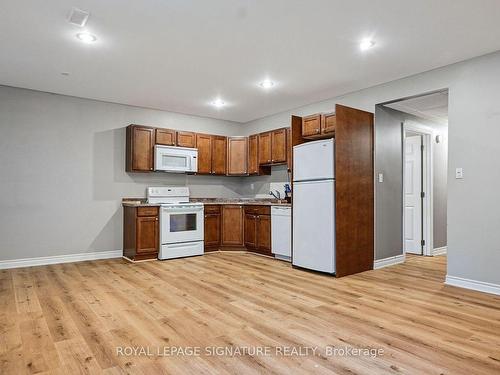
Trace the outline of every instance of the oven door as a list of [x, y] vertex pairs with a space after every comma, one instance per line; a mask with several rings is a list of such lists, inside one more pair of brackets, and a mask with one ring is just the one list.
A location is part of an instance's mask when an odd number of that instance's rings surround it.
[[161, 225], [160, 238], [161, 244], [167, 244], [188, 242], [203, 241], [204, 235], [204, 226], [203, 217], [204, 209], [202, 205], [196, 205], [192, 206], [186, 205], [174, 205], [170, 206], [162, 206], [161, 210], [160, 225]]
[[197, 149], [189, 149], [178, 147], [161, 146], [157, 145], [155, 148], [155, 170], [159, 171], [176, 172], [180, 173], [185, 172], [197, 172]]

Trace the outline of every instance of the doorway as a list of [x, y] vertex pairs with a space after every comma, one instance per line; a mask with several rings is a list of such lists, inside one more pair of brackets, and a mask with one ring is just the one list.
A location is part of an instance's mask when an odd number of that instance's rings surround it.
[[448, 113], [448, 90], [441, 90], [421, 95], [404, 98], [376, 105], [376, 155], [375, 159], [376, 225], [375, 229], [376, 259], [388, 259], [395, 263], [404, 261], [406, 253], [427, 256], [447, 254], [447, 187]]

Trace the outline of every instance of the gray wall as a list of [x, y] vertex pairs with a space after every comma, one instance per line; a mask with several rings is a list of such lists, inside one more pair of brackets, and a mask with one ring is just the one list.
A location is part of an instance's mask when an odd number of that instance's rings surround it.
[[[498, 229], [500, 225], [500, 212], [497, 207], [497, 194], [500, 183], [500, 171], [497, 160], [498, 146], [496, 141], [500, 135], [500, 114], [498, 94], [500, 90], [500, 52], [491, 54], [384, 84], [321, 102], [284, 112], [248, 123], [245, 127], [247, 134], [268, 130], [288, 124], [291, 114], [302, 115], [324, 111], [332, 110], [336, 103], [374, 112], [376, 104], [439, 90], [449, 88], [448, 169], [448, 230], [447, 234], [448, 250], [448, 275], [492, 283], [500, 284], [500, 233]], [[457, 167], [464, 167], [464, 180], [454, 179], [454, 172]], [[393, 230], [399, 233], [400, 229], [396, 226]], [[377, 224], [377, 238], [380, 233]], [[378, 160], [385, 155], [377, 155]]]
[[193, 197], [216, 196], [231, 197], [240, 195], [241, 178], [235, 178], [165, 174], [125, 174], [125, 126], [134, 123], [229, 135], [240, 134], [241, 126], [235, 123], [108, 103], [0, 86], [0, 260], [14, 259], [101, 251], [118, 250], [122, 248], [122, 210], [120, 204], [122, 197], [145, 197], [145, 187], [153, 185], [190, 185]]

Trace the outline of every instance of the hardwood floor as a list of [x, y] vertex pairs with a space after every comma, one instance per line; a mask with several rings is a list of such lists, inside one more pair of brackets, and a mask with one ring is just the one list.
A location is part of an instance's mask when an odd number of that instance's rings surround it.
[[[216, 253], [194, 258], [134, 264], [121, 260], [94, 261], [0, 271], [0, 374], [46, 373], [67, 374], [79, 373], [134, 374], [176, 373], [259, 374], [265, 373], [414, 374], [500, 374], [500, 297], [443, 285], [446, 258], [411, 257], [405, 264], [338, 279], [294, 269], [285, 263], [245, 253]], [[382, 349], [382, 355], [375, 357], [360, 355], [340, 356], [348, 347]], [[214, 347], [233, 351], [233, 355], [211, 356]], [[170, 351], [183, 350], [185, 355], [159, 356]], [[201, 351], [200, 355], [188, 356], [188, 348]], [[285, 350], [296, 350], [290, 356], [278, 355]], [[271, 353], [255, 353], [258, 347]], [[128, 356], [135, 349], [144, 351]], [[246, 348], [248, 355], [239, 355]]]

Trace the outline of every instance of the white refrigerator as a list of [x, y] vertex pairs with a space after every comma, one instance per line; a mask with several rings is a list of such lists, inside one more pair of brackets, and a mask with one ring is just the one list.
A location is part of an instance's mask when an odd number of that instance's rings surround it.
[[304, 143], [293, 148], [293, 209], [292, 264], [299, 267], [329, 273], [335, 273], [335, 181], [334, 158], [334, 139], [327, 139]]

